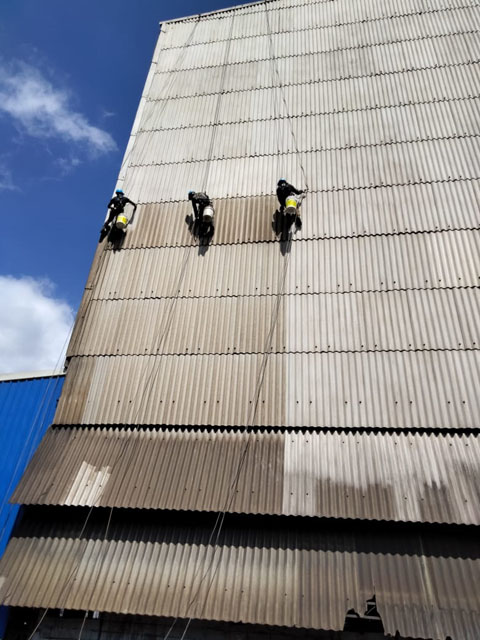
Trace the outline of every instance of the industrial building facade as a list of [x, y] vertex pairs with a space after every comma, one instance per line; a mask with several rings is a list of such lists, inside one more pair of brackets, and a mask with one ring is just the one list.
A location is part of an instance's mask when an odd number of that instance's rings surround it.
[[[480, 628], [479, 487], [480, 118], [480, 5], [472, 0], [273, 0], [163, 23], [117, 184], [140, 206], [121, 246], [105, 242], [97, 249], [69, 348], [67, 376], [55, 418], [13, 497], [26, 511], [0, 565], [0, 602], [30, 613], [28, 632], [40, 638], [93, 636], [181, 638], [276, 637], [353, 638], [356, 631], [377, 637], [476, 639]], [[274, 190], [281, 176], [307, 192], [301, 208], [303, 228], [284, 228]], [[189, 190], [205, 190], [215, 203], [215, 234], [208, 242], [191, 232]], [[366, 605], [374, 595], [380, 618]]]

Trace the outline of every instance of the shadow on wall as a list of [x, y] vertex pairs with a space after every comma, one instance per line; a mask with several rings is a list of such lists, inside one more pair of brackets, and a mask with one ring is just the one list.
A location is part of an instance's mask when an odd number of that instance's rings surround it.
[[113, 251], [119, 251], [122, 247], [124, 243], [126, 236], [126, 230], [118, 229], [114, 224], [108, 234], [108, 242], [111, 244]]
[[278, 209], [273, 213], [272, 220], [272, 229], [275, 235], [280, 240], [280, 250], [282, 255], [284, 256], [291, 251], [291, 242], [294, 234], [300, 227], [300, 219], [296, 216], [284, 213]]
[[201, 220], [194, 219], [193, 214], [188, 214], [185, 218], [185, 222], [187, 225], [190, 232], [194, 238], [198, 239], [199, 243], [199, 247], [198, 256], [204, 256], [209, 248], [214, 235], [215, 229], [212, 223], [206, 223]]

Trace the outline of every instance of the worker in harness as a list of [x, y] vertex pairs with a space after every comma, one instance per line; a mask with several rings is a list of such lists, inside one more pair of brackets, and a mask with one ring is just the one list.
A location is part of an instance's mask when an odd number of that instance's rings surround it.
[[200, 235], [205, 235], [208, 231], [213, 232], [213, 222], [214, 212], [213, 203], [206, 193], [202, 192], [188, 191], [188, 197], [192, 204], [194, 215], [194, 221], [198, 226]]
[[305, 192], [297, 189], [283, 178], [278, 181], [277, 186], [276, 193], [280, 206], [280, 213], [295, 217], [295, 224], [297, 228], [301, 228], [301, 220], [299, 210], [302, 198], [297, 198], [294, 196], [303, 196]]
[[126, 197], [122, 189], [116, 189], [116, 194], [110, 201], [108, 205], [109, 213], [108, 217], [100, 231], [100, 238], [99, 243], [103, 240], [110, 230], [113, 220], [124, 213], [125, 207], [128, 204], [132, 204], [134, 208], [131, 220], [132, 220], [138, 206], [127, 197]]

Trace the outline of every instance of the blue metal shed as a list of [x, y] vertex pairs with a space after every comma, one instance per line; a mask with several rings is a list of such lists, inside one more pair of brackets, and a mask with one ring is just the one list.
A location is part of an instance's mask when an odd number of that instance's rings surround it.
[[[0, 545], [0, 557], [3, 555], [20, 507], [9, 503], [9, 499], [45, 432], [52, 421], [64, 381], [64, 374], [50, 375], [43, 373], [27, 373], [0, 377]], [[7, 607], [0, 607], [0, 639], [4, 635], [7, 618]]]
[[46, 430], [52, 421], [56, 406], [64, 381], [64, 375], [33, 374], [14, 375], [0, 378], [0, 542], [0, 558], [5, 550], [19, 507], [8, 503], [9, 498]]

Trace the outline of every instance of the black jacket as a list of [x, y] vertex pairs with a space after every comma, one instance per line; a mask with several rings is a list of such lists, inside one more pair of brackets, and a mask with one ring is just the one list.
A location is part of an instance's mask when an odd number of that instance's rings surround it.
[[292, 185], [287, 182], [287, 183], [278, 186], [276, 192], [278, 200], [281, 206], [284, 207], [286, 206], [286, 200], [289, 195], [293, 193], [294, 194], [299, 195], [303, 193], [303, 191], [297, 189]]
[[108, 209], [112, 209], [118, 214], [124, 212], [125, 206], [128, 202], [135, 207], [137, 205], [124, 195], [115, 195], [110, 201], [108, 205]]
[[195, 192], [191, 197], [192, 206], [194, 211], [195, 217], [198, 218], [202, 216], [203, 210], [206, 206], [212, 205], [212, 202], [206, 193], [202, 192]]

